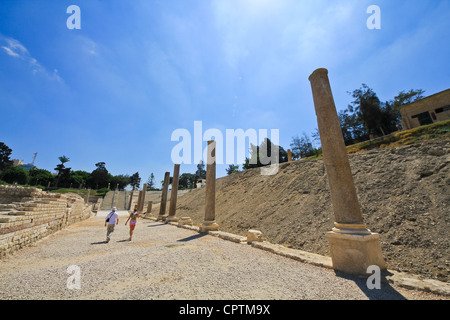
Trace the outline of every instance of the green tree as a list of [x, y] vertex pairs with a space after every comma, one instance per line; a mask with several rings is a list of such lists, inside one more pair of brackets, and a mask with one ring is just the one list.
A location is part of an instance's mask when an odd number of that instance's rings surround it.
[[63, 155], [63, 156], [58, 157], [61, 163], [57, 165], [55, 169], [58, 173], [56, 179], [56, 187], [59, 187], [60, 183], [63, 185], [67, 185], [69, 183], [70, 179], [70, 172], [71, 168], [67, 168], [65, 167], [65, 163], [69, 162], [71, 160], [69, 158]]
[[[243, 169], [246, 170], [251, 168], [255, 168], [260, 167], [271, 164], [275, 162], [282, 163], [288, 161], [287, 151], [283, 148], [271, 142], [269, 138], [265, 138], [263, 142], [258, 146], [251, 144], [250, 147], [250, 157], [245, 158], [245, 161], [243, 165]], [[271, 154], [278, 151], [278, 153], [274, 155]]]
[[153, 173], [152, 172], [149, 178], [148, 177], [147, 186], [147, 191], [149, 191], [154, 190], [155, 182], [155, 178]]
[[110, 187], [114, 190], [117, 186], [119, 190], [124, 190], [130, 183], [130, 176], [128, 175], [117, 175], [115, 176], [108, 174], [108, 182], [110, 183]]
[[364, 141], [369, 139], [368, 133], [359, 117], [355, 112], [353, 106], [348, 106], [348, 108], [342, 111], [340, 111], [338, 115], [345, 144], [350, 145], [355, 143]]
[[347, 109], [340, 111], [338, 115], [344, 139], [346, 145], [348, 145], [364, 141], [369, 139], [371, 135], [377, 136], [386, 135], [399, 130], [401, 115], [398, 109], [403, 105], [408, 104], [422, 99], [424, 91], [421, 89], [405, 91], [401, 91], [394, 99], [386, 102], [381, 102], [374, 91], [366, 85], [364, 83], [361, 88], [350, 93], [355, 100], [349, 105]]
[[70, 176], [71, 176], [70, 181], [73, 187], [77, 188], [80, 186], [87, 185], [88, 182], [90, 177], [90, 173], [85, 171], [79, 170], [75, 171], [71, 171]]
[[316, 129], [311, 133], [311, 137], [315, 143], [317, 149], [317, 145], [320, 149], [321, 145], [320, 134], [318, 128], [314, 128]]
[[191, 189], [195, 188], [195, 183], [196, 185], [197, 178], [196, 174], [187, 173], [183, 173], [179, 178], [179, 188], [180, 190], [187, 189]]
[[90, 177], [91, 181], [91, 187], [97, 189], [103, 188], [107, 187], [109, 175], [108, 177], [108, 169], [107, 171], [105, 162], [100, 162], [96, 164], [95, 163], [96, 169], [91, 173]]
[[412, 89], [408, 91], [402, 91], [389, 102], [392, 106], [393, 108], [397, 110], [403, 105], [412, 103], [420, 100], [424, 98], [422, 94], [426, 92], [425, 91], [421, 89]]
[[393, 107], [392, 105], [387, 102], [385, 102], [381, 107], [382, 112], [381, 115], [381, 121], [380, 130], [382, 130], [383, 135], [385, 135], [389, 134], [398, 130], [399, 125], [401, 117], [400, 112]]
[[25, 169], [21, 167], [17, 166], [16, 167], [12, 167], [5, 170], [3, 176], [3, 180], [11, 184], [12, 184], [16, 183], [21, 185], [25, 185], [28, 183], [29, 179], [29, 172]]
[[292, 138], [292, 141], [290, 145], [291, 147], [292, 155], [293, 159], [299, 159], [301, 158], [313, 156], [315, 150], [312, 143], [310, 139], [306, 134], [307, 133], [303, 133], [303, 134], [300, 138], [298, 135]]
[[206, 174], [205, 165], [202, 160], [201, 160], [197, 166], [197, 170], [195, 174], [197, 178], [197, 180], [202, 179], [206, 179]]
[[391, 100], [385, 103], [386, 107], [385, 106], [385, 111], [389, 127], [391, 131], [390, 132], [396, 131], [399, 129], [401, 116], [399, 109], [401, 106], [415, 102], [420, 100], [424, 98], [423, 96], [424, 90], [420, 89], [412, 89], [408, 91], [402, 91], [396, 96]]
[[239, 165], [236, 165], [230, 164], [228, 168], [226, 169], [227, 175], [230, 175], [236, 172], [239, 172]]
[[137, 172], [131, 176], [130, 179], [130, 183], [129, 183], [134, 189], [138, 189], [140, 185], [141, 179], [138, 172]]
[[355, 100], [351, 103], [359, 119], [363, 125], [368, 134], [378, 135], [382, 135], [383, 131], [381, 127], [382, 123], [382, 112], [381, 103], [375, 92], [364, 83], [361, 88], [357, 89], [350, 93]]
[[54, 180], [54, 176], [51, 173], [50, 171], [43, 169], [39, 169], [35, 167], [30, 169], [29, 174], [30, 178], [29, 183], [31, 185], [41, 185], [45, 187], [47, 186], [50, 181], [51, 184]]
[[12, 152], [12, 148], [11, 150], [5, 143], [1, 142], [0, 143], [0, 179], [2, 176], [2, 172], [11, 167], [12, 167], [14, 161], [10, 160], [10, 156]]

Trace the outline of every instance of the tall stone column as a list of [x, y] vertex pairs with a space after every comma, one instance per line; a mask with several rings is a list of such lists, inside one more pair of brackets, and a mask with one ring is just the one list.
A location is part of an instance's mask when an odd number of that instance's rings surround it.
[[366, 274], [367, 266], [376, 265], [381, 269], [385, 269], [385, 264], [381, 251], [381, 247], [378, 234], [370, 232], [364, 223], [354, 184], [346, 149], [328, 77], [328, 71], [322, 68], [313, 72], [309, 78], [311, 84], [320, 137], [323, 151], [324, 161], [328, 179], [335, 220], [334, 227], [327, 235], [330, 245], [330, 251], [334, 268], [341, 271], [352, 273]]
[[145, 218], [149, 218], [151, 217], [152, 205], [152, 201], [148, 201], [146, 211], [144, 217]]
[[146, 213], [149, 214], [151, 213], [152, 209], [152, 201], [148, 201], [147, 209]]
[[147, 184], [144, 184], [143, 187], [141, 199], [139, 203], [138, 204], [138, 213], [141, 214], [143, 213], [144, 206], [145, 202], [145, 198], [146, 194]]
[[180, 164], [175, 164], [174, 167], [173, 177], [171, 194], [170, 203], [169, 214], [166, 220], [168, 222], [175, 222], [179, 219], [175, 216], [176, 212], [177, 194], [179, 182], [179, 180]]
[[85, 199], [85, 203], [89, 203], [89, 201], [91, 189], [89, 188]]
[[114, 190], [113, 193], [112, 201], [111, 206], [111, 208], [115, 207], [115, 200], [116, 194], [116, 190]]
[[138, 199], [136, 205], [135, 203], [135, 208], [138, 212], [139, 210], [142, 199], [142, 191], [137, 191], [139, 192], [138, 195]]
[[166, 210], [167, 196], [168, 188], [170, 177], [170, 172], [165, 172], [163, 187], [161, 198], [160, 208], [160, 212], [158, 217], [157, 220], [165, 220], [166, 216], [165, 215]]
[[204, 222], [200, 226], [200, 232], [204, 233], [210, 231], [215, 231], [219, 229], [219, 225], [215, 222], [215, 194], [216, 172], [216, 141], [208, 141], [207, 158], [206, 187], [205, 185], [206, 191], [205, 189], [206, 194], [205, 215]]
[[292, 154], [290, 149], [287, 150], [288, 156], [288, 162], [292, 162]]
[[133, 199], [135, 189], [134, 185], [133, 188], [131, 192], [130, 199], [128, 206], [128, 210], [131, 210]]

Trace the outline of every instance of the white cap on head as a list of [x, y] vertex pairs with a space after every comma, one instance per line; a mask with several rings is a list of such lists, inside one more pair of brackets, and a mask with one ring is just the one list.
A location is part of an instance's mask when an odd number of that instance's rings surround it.
[[117, 209], [116, 207], [113, 207], [112, 210], [113, 211], [115, 212]]

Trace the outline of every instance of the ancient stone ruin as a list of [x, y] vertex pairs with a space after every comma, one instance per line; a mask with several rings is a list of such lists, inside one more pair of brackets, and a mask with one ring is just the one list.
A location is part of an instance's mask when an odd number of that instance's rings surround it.
[[330, 244], [330, 251], [334, 268], [343, 272], [364, 274], [369, 266], [375, 265], [382, 269], [386, 269], [378, 234], [370, 232], [364, 223], [355, 187], [336, 109], [328, 77], [328, 70], [321, 68], [313, 72], [309, 79], [311, 83], [320, 136], [323, 150], [324, 162], [328, 179], [335, 219], [334, 228], [327, 234]]
[[56, 194], [45, 192], [39, 189], [14, 186], [6, 186], [0, 185], [0, 259], [55, 232], [62, 229], [71, 224], [88, 218], [95, 214], [93, 211], [93, 205], [85, 202], [83, 198], [75, 194]]

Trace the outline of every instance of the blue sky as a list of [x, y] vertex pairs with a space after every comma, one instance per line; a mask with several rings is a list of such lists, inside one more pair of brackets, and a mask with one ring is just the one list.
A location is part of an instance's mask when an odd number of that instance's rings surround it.
[[[69, 156], [68, 166], [75, 170], [93, 171], [97, 162], [106, 162], [106, 168], [114, 175], [139, 173], [143, 182], [154, 172], [157, 182], [162, 180], [165, 171], [172, 171], [171, 150], [178, 143], [171, 141], [172, 132], [180, 127], [193, 132], [194, 121], [202, 121], [203, 129], [216, 128], [225, 133], [225, 129], [280, 129], [280, 146], [288, 149], [293, 136], [313, 132], [317, 125], [308, 77], [316, 68], [327, 67], [337, 109], [344, 109], [353, 100], [347, 92], [361, 87], [362, 82], [375, 90], [382, 102], [391, 99], [400, 91], [421, 88], [428, 95], [450, 88], [450, 1], [428, 0], [402, 1], [396, 0], [319, 0], [313, 1], [291, 0], [108, 0], [1, 0], [0, 5], [0, 140], [13, 149], [12, 157], [31, 163], [34, 152], [38, 153], [35, 164], [41, 168], [53, 171], [61, 155]], [[67, 7], [74, 4], [81, 8], [81, 30], [70, 30], [66, 27]], [[381, 8], [381, 30], [369, 30], [365, 24], [370, 15], [365, 11], [373, 3]], [[196, 165], [181, 165], [181, 172], [195, 173]], [[227, 165], [217, 167], [217, 177], [224, 176]]]

